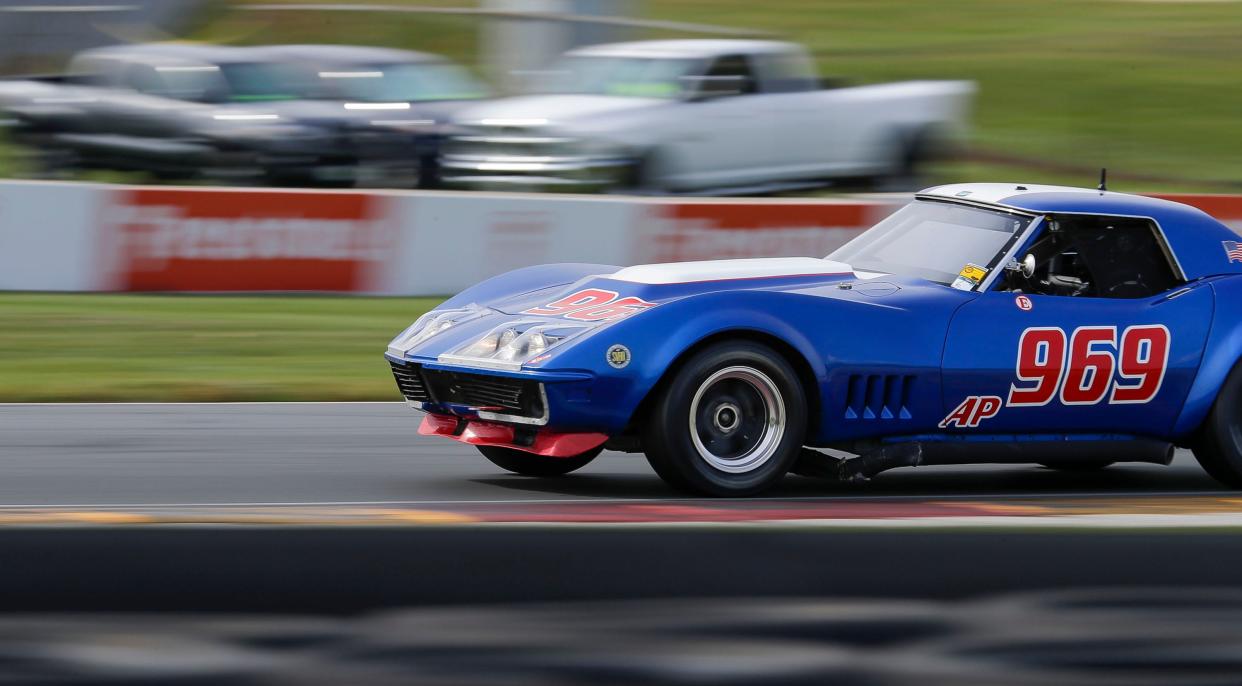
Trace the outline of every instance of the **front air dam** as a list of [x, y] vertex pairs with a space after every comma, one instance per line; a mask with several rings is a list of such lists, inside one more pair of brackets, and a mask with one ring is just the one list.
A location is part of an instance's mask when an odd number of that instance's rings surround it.
[[542, 429], [525, 429], [506, 424], [454, 416], [428, 413], [419, 427], [419, 433], [423, 435], [441, 436], [473, 445], [503, 447], [550, 457], [573, 457], [594, 449], [607, 441], [608, 435], [597, 433], [565, 433]]

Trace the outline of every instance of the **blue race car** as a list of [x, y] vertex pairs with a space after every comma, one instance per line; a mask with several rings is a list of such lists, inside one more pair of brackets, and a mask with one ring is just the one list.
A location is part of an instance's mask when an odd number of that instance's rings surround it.
[[[1038, 463], [1062, 469], [1094, 469], [1117, 461], [1169, 462], [1175, 445], [1190, 447], [1210, 475], [1234, 488], [1242, 483], [1242, 238], [1198, 209], [1167, 201], [1103, 191], [1030, 185], [968, 184], [933, 188], [826, 258], [749, 259], [632, 266], [561, 264], [516, 270], [468, 289], [422, 317], [392, 341], [386, 354], [405, 399], [427, 413], [419, 431], [475, 445], [494, 464], [521, 475], [556, 476], [581, 468], [606, 448], [645, 453], [655, 472], [677, 489], [715, 496], [744, 496], [762, 492], [790, 472], [844, 479], [867, 478], [887, 468], [925, 464]], [[856, 457], [837, 458], [813, 448], [835, 449]]]

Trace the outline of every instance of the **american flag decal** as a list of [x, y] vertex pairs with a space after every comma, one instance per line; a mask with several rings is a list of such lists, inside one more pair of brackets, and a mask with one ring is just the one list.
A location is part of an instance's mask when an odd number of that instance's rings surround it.
[[1242, 243], [1235, 241], [1222, 241], [1222, 244], [1227, 255], [1229, 262], [1242, 262]]

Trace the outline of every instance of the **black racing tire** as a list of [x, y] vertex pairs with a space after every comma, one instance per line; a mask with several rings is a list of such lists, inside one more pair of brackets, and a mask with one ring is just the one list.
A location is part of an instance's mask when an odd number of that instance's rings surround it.
[[773, 349], [755, 342], [741, 341], [713, 344], [690, 356], [659, 389], [641, 431], [644, 451], [652, 467], [665, 482], [679, 490], [716, 497], [743, 497], [758, 494], [779, 482], [797, 459], [805, 439], [807, 419], [806, 400], [799, 378], [790, 363]]
[[1198, 433], [1192, 447], [1196, 459], [1211, 477], [1231, 488], [1242, 488], [1242, 362], [1233, 368], [1223, 384]]
[[1084, 473], [1100, 471], [1114, 464], [1114, 461], [1084, 461], [1080, 462], [1040, 463], [1042, 467], [1058, 471]]
[[556, 477], [565, 475], [585, 466], [597, 457], [603, 450], [602, 446], [572, 457], [551, 457], [509, 448], [494, 446], [476, 446], [482, 455], [498, 467], [519, 475], [534, 477]]

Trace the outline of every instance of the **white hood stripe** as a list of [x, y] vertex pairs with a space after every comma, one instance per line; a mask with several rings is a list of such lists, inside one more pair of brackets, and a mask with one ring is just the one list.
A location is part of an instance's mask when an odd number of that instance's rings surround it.
[[676, 284], [719, 280], [848, 274], [852, 273], [850, 266], [842, 263], [806, 257], [722, 260], [642, 265], [624, 268], [606, 278], [642, 284]]

